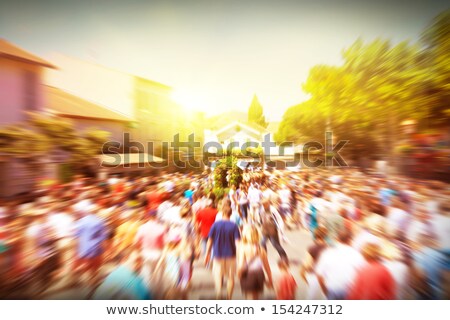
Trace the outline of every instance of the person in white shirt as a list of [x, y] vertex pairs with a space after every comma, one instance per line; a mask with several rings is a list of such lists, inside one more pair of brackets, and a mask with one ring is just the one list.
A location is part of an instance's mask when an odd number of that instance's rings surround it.
[[228, 195], [230, 202], [231, 207], [233, 212], [237, 211], [238, 209], [238, 200], [237, 196], [236, 187], [235, 185], [231, 185]]
[[263, 196], [261, 191], [257, 187], [252, 184], [249, 188], [248, 193], [248, 198], [250, 206], [249, 217], [249, 221], [251, 222], [260, 221], [259, 216], [262, 198]]
[[290, 218], [292, 211], [291, 205], [292, 197], [291, 191], [287, 186], [283, 184], [278, 192], [279, 197], [281, 204], [282, 213], [285, 218]]
[[318, 277], [320, 285], [327, 298], [331, 300], [340, 300], [345, 299], [357, 273], [357, 270], [366, 263], [361, 253], [350, 246], [351, 240], [351, 234], [346, 230], [344, 230], [339, 233], [338, 240], [339, 241], [335, 246], [330, 247], [323, 251], [316, 266], [315, 271]]
[[390, 208], [389, 209], [387, 217], [387, 223], [396, 230], [403, 231], [403, 232], [407, 231], [405, 229], [407, 225], [408, 219], [410, 219], [410, 217], [408, 213], [404, 210], [404, 205], [398, 197], [394, 197], [392, 200], [392, 204]]
[[195, 216], [199, 210], [204, 209], [207, 205], [207, 200], [208, 200], [203, 191], [198, 191], [194, 194], [193, 199], [194, 197], [194, 202], [192, 206], [192, 211]]
[[164, 218], [165, 212], [174, 206], [174, 202], [170, 199], [167, 200], [161, 203], [158, 207], [157, 211], [157, 215], [158, 219], [163, 220]]

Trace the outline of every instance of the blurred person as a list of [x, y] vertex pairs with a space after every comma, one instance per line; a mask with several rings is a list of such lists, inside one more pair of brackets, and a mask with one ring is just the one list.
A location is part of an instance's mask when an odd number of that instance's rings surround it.
[[204, 247], [204, 251], [206, 252], [206, 245], [208, 240], [208, 236], [211, 228], [215, 221], [216, 221], [216, 217], [218, 213], [217, 209], [214, 207], [212, 199], [209, 199], [204, 209], [200, 209], [197, 213], [195, 218], [195, 222], [201, 238], [202, 239], [202, 243]]
[[393, 196], [391, 201], [391, 205], [388, 210], [387, 219], [387, 223], [392, 227], [402, 232], [406, 232], [406, 229], [410, 220], [410, 216], [406, 210], [405, 212], [405, 205], [398, 196]]
[[48, 224], [52, 229], [55, 235], [59, 239], [58, 243], [58, 247], [61, 254], [61, 272], [65, 273], [72, 271], [72, 267], [74, 260], [74, 241], [76, 224], [75, 223], [75, 219], [72, 214], [70, 204], [66, 203], [59, 203], [51, 210], [48, 219]]
[[228, 198], [230, 201], [230, 205], [233, 211], [238, 211], [238, 197], [235, 183], [230, 186], [229, 194], [228, 192]]
[[315, 231], [319, 225], [324, 221], [324, 217], [326, 217], [328, 209], [329, 209], [329, 205], [328, 201], [327, 201], [322, 198], [323, 192], [317, 189], [314, 193], [314, 197], [309, 201], [309, 205], [308, 212], [310, 213], [309, 218], [309, 229], [314, 238]]
[[175, 205], [175, 199], [174, 195], [167, 192], [165, 192], [163, 197], [164, 201], [159, 205], [157, 211], [157, 215], [158, 219], [163, 219], [164, 213], [169, 209]]
[[8, 296], [16, 297], [21, 298], [27, 297], [27, 292], [16, 292], [22, 288], [26, 289], [26, 283], [23, 287], [19, 285], [25, 275], [29, 275], [35, 264], [30, 264], [30, 260], [28, 256], [29, 252], [29, 245], [30, 241], [27, 238], [27, 229], [31, 224], [30, 215], [26, 213], [24, 206], [31, 208], [31, 204], [28, 203], [20, 207], [14, 204], [9, 212], [13, 218], [8, 224], [6, 230], [7, 260], [9, 263], [9, 267], [5, 276], [7, 281], [2, 289], [14, 289], [15, 292], [7, 292]]
[[276, 250], [282, 260], [288, 261], [287, 255], [281, 244], [280, 240], [283, 238], [284, 226], [283, 220], [276, 209], [272, 206], [268, 200], [264, 200], [262, 204], [261, 216], [262, 224], [261, 223], [262, 237], [261, 246], [267, 251], [267, 241], [270, 241], [273, 246]]
[[179, 234], [181, 235], [180, 252], [180, 277], [179, 286], [182, 299], [188, 299], [188, 292], [190, 288], [194, 268], [193, 267], [195, 259], [199, 258], [201, 252], [201, 248], [198, 237], [196, 236], [192, 213], [189, 204], [187, 206], [183, 207], [181, 211], [182, 223], [179, 227]]
[[[335, 208], [330, 208], [327, 212], [326, 217], [323, 218], [325, 227], [328, 231], [328, 240], [332, 243], [336, 241], [339, 232], [345, 228], [345, 217], [347, 213], [346, 209], [343, 207], [339, 207]], [[335, 206], [338, 204], [334, 204]]]
[[215, 222], [212, 226], [209, 233], [205, 261], [205, 265], [209, 265], [212, 250], [214, 254], [213, 259], [213, 270], [216, 293], [216, 298], [219, 299], [221, 298], [223, 284], [226, 278], [227, 288], [227, 299], [231, 299], [233, 294], [236, 271], [236, 249], [239, 245], [241, 237], [239, 229], [237, 225], [229, 220], [231, 216], [232, 211], [230, 207], [226, 207], [224, 210], [222, 220]]
[[128, 249], [133, 246], [136, 235], [141, 225], [140, 217], [141, 215], [139, 209], [129, 210], [127, 215], [121, 218], [122, 223], [118, 226], [113, 239], [112, 246], [113, 250], [116, 256], [120, 254]]
[[192, 207], [192, 211], [194, 215], [195, 216], [199, 210], [203, 209], [206, 207], [208, 199], [205, 194], [203, 190], [198, 190], [193, 196], [194, 203], [193, 203]]
[[121, 258], [119, 263], [103, 281], [96, 290], [93, 296], [93, 299], [98, 300], [147, 300], [152, 299], [152, 294], [141, 275], [140, 274], [142, 268], [143, 262], [141, 255], [136, 251], [132, 251], [132, 253], [128, 247], [128, 250], [121, 253], [120, 256]]
[[153, 272], [160, 258], [165, 245], [165, 239], [167, 231], [167, 227], [158, 221], [154, 211], [153, 214], [147, 216], [143, 224], [138, 229], [134, 241], [134, 246], [140, 250], [140, 253], [143, 259], [143, 263], [142, 274], [146, 283], [152, 287], [157, 288], [157, 279], [155, 278]]
[[262, 192], [261, 191], [256, 185], [257, 184], [252, 183], [249, 188], [248, 191], [248, 198], [250, 207], [249, 210], [249, 221], [253, 223], [260, 223], [260, 211], [261, 203], [263, 196]]
[[270, 186], [267, 184], [262, 184], [261, 189], [263, 197], [263, 201], [266, 200], [267, 200], [273, 203], [277, 203], [279, 197], [276, 191], [274, 191], [278, 189], [277, 185], [274, 184]]
[[276, 296], [277, 300], [295, 300], [296, 298], [297, 283], [296, 283], [295, 279], [289, 270], [289, 264], [283, 260], [278, 260], [278, 267], [281, 273], [281, 274], [277, 281]]
[[390, 272], [395, 281], [396, 292], [395, 293], [395, 299], [400, 300], [407, 299], [410, 291], [409, 282], [409, 269], [402, 256], [402, 253], [398, 247], [394, 243], [389, 240], [395, 239], [395, 235], [391, 232], [387, 231], [385, 235], [387, 241], [383, 242], [383, 245], [381, 249], [383, 258], [383, 264]]
[[306, 299], [311, 300], [316, 300], [321, 299], [323, 295], [315, 270], [318, 261], [322, 253], [328, 246], [326, 239], [328, 238], [328, 230], [323, 226], [319, 226], [315, 232], [314, 243], [308, 247], [307, 252], [302, 265], [300, 269], [300, 275], [307, 285], [308, 286]]
[[238, 277], [240, 281], [241, 289], [247, 299], [250, 298], [257, 301], [264, 291], [264, 287], [267, 277], [267, 285], [269, 288], [273, 288], [272, 274], [267, 256], [266, 250], [260, 246], [260, 237], [258, 229], [254, 226], [249, 225], [242, 231], [242, 240], [238, 252], [238, 257], [237, 261], [238, 265]]
[[194, 185], [191, 184], [189, 188], [188, 189], [184, 191], [184, 196], [189, 202], [191, 206], [193, 203], [193, 196], [195, 192], [195, 188]]
[[310, 230], [310, 226], [309, 228], [310, 222], [310, 208], [309, 201], [311, 200], [311, 196], [305, 192], [301, 192], [303, 193], [303, 197], [302, 198], [299, 202], [299, 209], [298, 209], [300, 217], [300, 222], [302, 229], [309, 232]]
[[249, 202], [248, 198], [247, 191], [246, 187], [242, 184], [241, 184], [239, 189], [238, 192], [238, 203], [240, 210], [241, 215], [244, 222], [247, 222], [249, 207]]
[[176, 185], [172, 180], [169, 179], [162, 183], [162, 185], [163, 187], [166, 192], [171, 195], [174, 192]]
[[280, 211], [282, 218], [286, 221], [291, 218], [292, 210], [292, 206], [291, 208], [292, 202], [292, 196], [291, 191], [288, 187], [288, 186], [284, 184], [283, 183], [278, 191], [278, 196], [280, 200]]
[[161, 277], [160, 286], [158, 286], [158, 290], [162, 290], [161, 294], [164, 299], [169, 299], [171, 300], [181, 298], [182, 294], [182, 290], [181, 285], [183, 277], [181, 273], [183, 271], [181, 267], [181, 255], [182, 249], [180, 245], [182, 238], [180, 234], [180, 230], [173, 229], [168, 232], [165, 246], [159, 259], [154, 271], [154, 274]]
[[242, 227], [243, 222], [242, 219], [237, 210], [233, 210], [232, 206], [231, 205], [231, 201], [227, 198], [223, 198], [221, 201], [221, 208], [218, 212], [216, 216], [216, 221], [222, 220], [223, 213], [224, 209], [228, 207], [232, 209], [232, 213], [230, 219], [230, 221], [235, 222], [238, 227]]
[[352, 245], [355, 249], [361, 252], [366, 245], [370, 243], [378, 244], [380, 245], [382, 243], [381, 234], [386, 227], [384, 218], [380, 216], [375, 214], [376, 215], [371, 215], [366, 217], [360, 225], [361, 229], [354, 238]]
[[393, 188], [391, 183], [387, 183], [386, 182], [382, 183], [380, 188], [379, 189], [379, 197], [381, 201], [381, 203], [385, 206], [390, 206], [391, 204], [392, 197], [396, 194], [395, 190]]
[[356, 250], [350, 246], [352, 236], [350, 232], [346, 230], [342, 230], [338, 236], [338, 242], [332, 247], [328, 248], [322, 252], [315, 269], [322, 290], [329, 300], [341, 300], [346, 298], [357, 273], [358, 269], [362, 267], [365, 263], [363, 256]]
[[417, 299], [442, 299], [448, 294], [447, 289], [443, 286], [445, 282], [444, 280], [445, 272], [448, 271], [449, 260], [447, 255], [439, 250], [436, 238], [429, 234], [423, 233], [418, 236], [416, 240], [410, 241], [413, 249], [412, 256], [412, 266], [411, 271], [413, 275], [412, 278], [412, 286]]
[[411, 241], [417, 242], [418, 240], [417, 238], [422, 234], [428, 234], [437, 240], [437, 232], [435, 232], [435, 226], [431, 220], [431, 215], [425, 206], [424, 202], [420, 202], [422, 203], [415, 205], [415, 211], [413, 217], [409, 223], [406, 230], [405, 230], [407, 238]]
[[171, 200], [172, 205], [164, 210], [159, 211], [158, 216], [158, 217], [160, 221], [169, 225], [173, 224], [177, 224], [181, 223], [181, 214], [180, 216], [181, 209], [183, 205], [183, 199], [182, 195], [173, 195], [172, 198], [172, 202]]
[[107, 237], [107, 230], [103, 221], [92, 212], [93, 206], [90, 200], [84, 200], [77, 203], [74, 208], [82, 217], [75, 223], [75, 235], [77, 243], [76, 274], [73, 279], [75, 282], [80, 281], [80, 274], [88, 275], [88, 282], [93, 289], [97, 284], [100, 268], [103, 262], [103, 254], [105, 249], [104, 242]]
[[28, 288], [33, 297], [42, 297], [43, 293], [52, 285], [60, 266], [60, 256], [57, 244], [58, 240], [53, 229], [48, 220], [48, 215], [52, 210], [49, 197], [44, 200], [38, 201], [22, 206], [21, 214], [26, 217], [31, 217], [31, 222], [25, 232], [26, 241], [27, 245], [23, 249], [22, 255], [25, 255], [25, 264], [19, 277], [26, 282], [31, 281]]
[[155, 215], [157, 212], [159, 206], [164, 200], [164, 195], [158, 187], [157, 185], [149, 186], [146, 196], [147, 203], [146, 206], [147, 213], [150, 215]]
[[450, 251], [450, 203], [449, 198], [450, 200], [450, 194], [448, 198], [443, 198], [439, 206], [439, 210], [436, 214], [432, 214], [429, 218], [429, 223], [435, 234], [441, 249], [448, 253], [449, 255]]
[[382, 263], [381, 249], [379, 245], [371, 243], [364, 245], [362, 253], [367, 263], [358, 270], [357, 271], [354, 281], [347, 296], [347, 299], [354, 300], [392, 300], [396, 298], [396, 284], [394, 279], [388, 268]]
[[41, 230], [47, 230], [49, 226], [47, 217], [47, 213], [49, 205], [42, 202], [36, 202], [21, 204], [20, 214], [24, 221], [16, 221], [24, 224], [25, 229], [22, 235], [25, 240], [25, 246], [23, 249], [23, 254], [27, 267], [34, 268], [39, 261], [38, 247], [39, 247], [38, 241], [40, 237], [44, 238], [48, 235]]

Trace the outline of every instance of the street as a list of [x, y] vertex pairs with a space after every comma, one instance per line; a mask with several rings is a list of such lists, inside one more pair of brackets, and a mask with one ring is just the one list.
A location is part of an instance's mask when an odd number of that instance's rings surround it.
[[[291, 267], [290, 269], [296, 280], [298, 285], [297, 294], [297, 299], [305, 299], [306, 295], [306, 284], [300, 278], [299, 269], [307, 248], [311, 242], [311, 238], [308, 232], [304, 230], [291, 230], [286, 233], [289, 243], [284, 243], [283, 245], [290, 259]], [[208, 300], [215, 299], [215, 295], [214, 284], [211, 270], [205, 268], [202, 257], [199, 260], [195, 261], [192, 282], [192, 286], [188, 298], [192, 300]], [[81, 287], [67, 289], [68, 280], [63, 277], [63, 279], [50, 288], [43, 299], [87, 299], [90, 291]], [[268, 253], [271, 269], [273, 274], [274, 284], [276, 286], [278, 274], [277, 262], [279, 258], [278, 254], [270, 244], [268, 244]], [[234, 300], [244, 299], [239, 286], [239, 282], [236, 278], [236, 283], [233, 298]], [[274, 291], [266, 289], [264, 293], [264, 299], [274, 299], [275, 295]], [[103, 267], [103, 272], [108, 272], [111, 268], [110, 264]]]

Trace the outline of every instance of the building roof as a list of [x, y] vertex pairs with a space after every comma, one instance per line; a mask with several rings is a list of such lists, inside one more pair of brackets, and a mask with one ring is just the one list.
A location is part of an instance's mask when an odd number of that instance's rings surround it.
[[253, 122], [246, 121], [246, 122], [242, 123], [244, 124], [255, 129], [256, 130], [257, 130], [262, 133], [269, 133], [269, 131], [264, 127], [260, 125]]
[[47, 98], [47, 104], [46, 109], [56, 114], [72, 118], [94, 119], [109, 120], [127, 122], [134, 121], [134, 119], [121, 114], [107, 108], [81, 98], [57, 88], [49, 86], [45, 86], [44, 88]]
[[207, 128], [213, 130], [217, 130], [235, 121], [243, 122], [247, 122], [248, 117], [246, 112], [243, 112], [235, 110], [231, 110], [221, 113], [221, 114], [210, 117], [205, 121], [206, 125]]
[[0, 57], [7, 58], [7, 59], [19, 61], [31, 64], [34, 64], [49, 68], [57, 68], [41, 58], [26, 51], [16, 46], [1, 38], [0, 39]]

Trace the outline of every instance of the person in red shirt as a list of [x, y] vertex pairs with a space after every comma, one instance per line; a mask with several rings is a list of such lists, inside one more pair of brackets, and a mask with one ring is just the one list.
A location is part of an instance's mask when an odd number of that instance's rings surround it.
[[278, 281], [278, 286], [277, 284], [276, 290], [277, 300], [296, 300], [296, 294], [297, 284], [293, 276], [290, 272], [288, 263], [284, 260], [281, 260], [278, 262], [278, 266], [281, 272], [281, 275]]
[[147, 199], [147, 213], [150, 215], [156, 215], [157, 210], [160, 204], [165, 201], [165, 196], [163, 193], [159, 191], [157, 186], [155, 185], [150, 188], [146, 195]]
[[363, 249], [362, 253], [367, 262], [367, 264], [360, 269], [355, 277], [355, 281], [349, 292], [348, 299], [353, 300], [391, 300], [395, 299], [396, 293], [396, 284], [394, 279], [389, 270], [382, 264], [381, 259], [380, 249], [379, 245], [372, 243], [368, 243]]
[[204, 249], [206, 249], [206, 245], [208, 237], [210, 230], [216, 219], [216, 216], [218, 212], [214, 205], [212, 199], [207, 199], [207, 206], [204, 208], [199, 210], [196, 215], [195, 219], [198, 231], [201, 237]]

